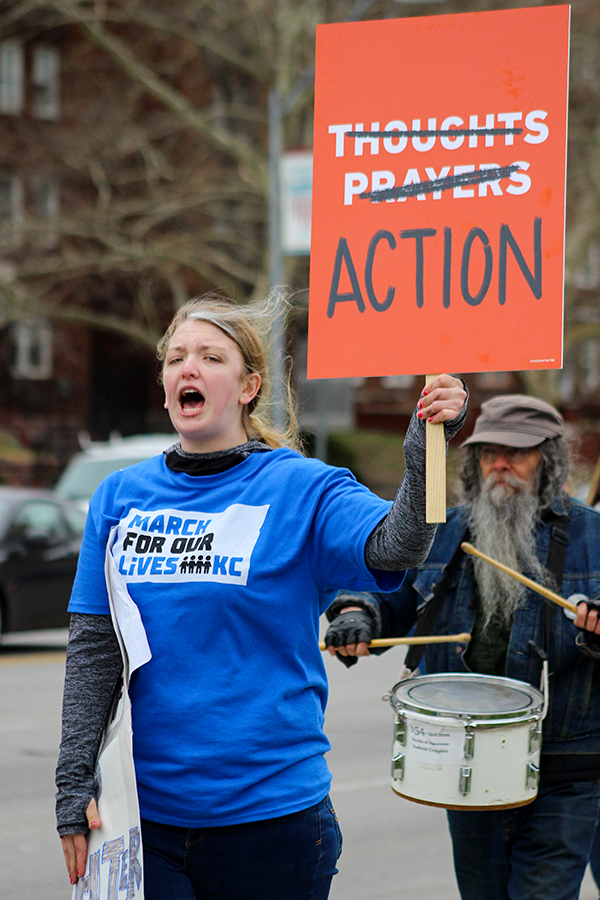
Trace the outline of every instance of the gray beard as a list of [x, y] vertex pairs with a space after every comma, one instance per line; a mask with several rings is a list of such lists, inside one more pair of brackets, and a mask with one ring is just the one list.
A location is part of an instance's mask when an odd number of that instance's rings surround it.
[[[547, 583], [547, 572], [536, 557], [535, 530], [541, 511], [537, 491], [537, 483], [531, 487], [512, 475], [504, 475], [504, 481], [516, 489], [507, 495], [503, 487], [496, 484], [497, 476], [493, 472], [482, 485], [479, 495], [468, 506], [470, 532], [475, 546], [478, 550], [518, 572], [527, 574], [540, 583]], [[527, 589], [513, 578], [503, 573], [485, 561], [474, 558], [474, 571], [483, 611], [483, 626], [485, 630], [493, 619], [504, 626], [510, 626], [514, 612], [524, 601]]]

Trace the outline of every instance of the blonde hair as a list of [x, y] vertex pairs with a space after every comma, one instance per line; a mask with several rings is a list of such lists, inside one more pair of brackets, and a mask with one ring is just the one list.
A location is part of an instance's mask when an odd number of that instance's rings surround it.
[[299, 432], [294, 400], [289, 377], [286, 383], [285, 409], [287, 425], [284, 431], [277, 430], [270, 422], [269, 401], [271, 382], [265, 347], [268, 343], [268, 335], [277, 316], [286, 316], [288, 302], [279, 292], [272, 292], [266, 299], [242, 305], [225, 296], [215, 293], [210, 293], [191, 299], [177, 311], [157, 346], [157, 357], [161, 365], [161, 381], [167, 349], [176, 330], [180, 325], [189, 320], [205, 321], [216, 326], [235, 342], [241, 354], [247, 375], [257, 373], [261, 379], [261, 385], [257, 394], [250, 403], [243, 407], [242, 424], [249, 439], [259, 440], [274, 448], [286, 446], [302, 452], [302, 444]]

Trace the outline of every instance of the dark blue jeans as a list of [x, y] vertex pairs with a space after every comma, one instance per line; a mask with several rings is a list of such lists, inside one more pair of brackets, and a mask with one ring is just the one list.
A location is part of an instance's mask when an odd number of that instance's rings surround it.
[[462, 900], [577, 900], [588, 860], [600, 807], [600, 783], [596, 781], [548, 785], [542, 779], [537, 797], [531, 804], [511, 810], [469, 811], [448, 811], [457, 880]]
[[335, 812], [327, 796], [322, 802], [301, 812], [268, 820], [230, 826], [190, 829], [142, 821], [144, 868], [145, 900], [326, 900], [342, 847], [342, 838]]

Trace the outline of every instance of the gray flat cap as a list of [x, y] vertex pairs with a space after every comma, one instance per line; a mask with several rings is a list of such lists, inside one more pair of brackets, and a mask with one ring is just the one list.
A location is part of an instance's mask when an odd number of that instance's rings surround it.
[[497, 397], [482, 403], [480, 414], [476, 420], [473, 433], [460, 446], [482, 443], [524, 448], [535, 447], [547, 439], [564, 436], [564, 424], [562, 416], [553, 406], [537, 398], [525, 395], [512, 394]]

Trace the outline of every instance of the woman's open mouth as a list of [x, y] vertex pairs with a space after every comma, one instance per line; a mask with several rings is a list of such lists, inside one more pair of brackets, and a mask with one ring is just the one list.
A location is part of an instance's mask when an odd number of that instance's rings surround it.
[[179, 398], [179, 404], [182, 411], [195, 411], [200, 409], [204, 404], [205, 400], [204, 396], [198, 391], [192, 388], [187, 388], [182, 391]]

